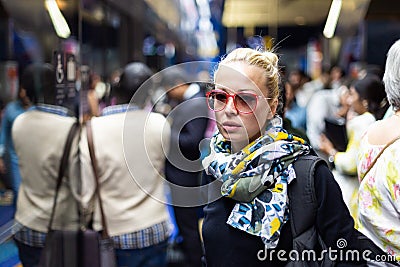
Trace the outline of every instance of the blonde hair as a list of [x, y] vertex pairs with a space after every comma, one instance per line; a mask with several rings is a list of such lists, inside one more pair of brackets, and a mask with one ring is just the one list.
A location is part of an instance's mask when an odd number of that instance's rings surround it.
[[279, 89], [280, 77], [278, 63], [278, 57], [275, 53], [267, 51], [260, 51], [248, 48], [237, 48], [228, 54], [219, 64], [225, 64], [233, 62], [243, 62], [249, 64], [247, 65], [256, 66], [263, 69], [265, 74], [266, 80], [266, 86], [268, 90], [268, 96], [266, 97], [271, 97], [273, 99], [278, 99], [279, 93]]

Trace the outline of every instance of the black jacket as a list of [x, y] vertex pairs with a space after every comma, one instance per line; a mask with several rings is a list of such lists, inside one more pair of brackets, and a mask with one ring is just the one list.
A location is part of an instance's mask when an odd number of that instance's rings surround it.
[[[208, 204], [204, 209], [203, 236], [205, 251], [205, 256], [208, 267], [261, 266], [284, 266], [289, 263], [289, 254], [292, 249], [292, 245], [293, 237], [289, 220], [282, 228], [278, 245], [275, 249], [266, 251], [260, 237], [251, 235], [228, 225], [226, 221], [236, 202], [228, 198], [222, 197], [215, 201]], [[377, 251], [383, 254], [374, 244], [355, 229], [353, 220], [343, 200], [341, 191], [331, 172], [325, 164], [321, 164], [316, 167], [314, 179], [314, 183], [318, 207], [315, 222], [316, 228], [327, 247], [337, 251], [332, 251], [332, 255], [337, 257], [337, 266], [366, 266], [366, 262], [362, 258], [362, 252], [367, 249], [371, 249], [373, 254]], [[343, 252], [357, 250], [360, 254], [360, 261], [356, 262], [346, 262], [344, 255], [340, 261], [340, 255], [338, 251], [338, 243], [344, 240], [346, 243]], [[204, 173], [203, 178], [208, 182], [215, 180]], [[316, 256], [321, 254], [320, 248], [316, 248]]]
[[166, 118], [171, 122], [171, 137], [170, 150], [166, 164], [165, 171], [167, 180], [175, 184], [183, 186], [198, 186], [200, 183], [201, 165], [199, 143], [203, 140], [208, 121], [208, 109], [204, 93], [205, 92], [201, 91], [189, 99], [177, 105]]

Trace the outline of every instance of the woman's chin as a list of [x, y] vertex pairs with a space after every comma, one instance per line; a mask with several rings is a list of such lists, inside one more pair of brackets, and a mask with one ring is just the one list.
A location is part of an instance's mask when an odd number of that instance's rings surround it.
[[228, 141], [230, 141], [232, 146], [238, 148], [238, 147], [241, 148], [245, 147], [249, 142], [249, 140], [247, 139], [243, 139], [244, 134], [229, 133], [231, 134], [223, 134], [224, 138]]

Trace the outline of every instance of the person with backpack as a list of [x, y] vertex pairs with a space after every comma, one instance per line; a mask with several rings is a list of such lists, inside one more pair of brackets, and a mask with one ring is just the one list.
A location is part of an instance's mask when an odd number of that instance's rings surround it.
[[276, 54], [268, 51], [263, 52], [247, 48], [237, 48], [227, 55], [220, 63], [214, 74], [214, 88], [207, 93], [207, 102], [209, 107], [215, 114], [218, 130], [211, 139], [207, 155], [202, 162], [205, 169], [203, 176], [207, 190], [207, 204], [203, 211], [205, 215], [202, 230], [204, 245], [204, 261], [208, 267], [241, 266], [363, 266], [369, 258], [375, 259], [376, 254], [383, 253], [369, 240], [355, 229], [353, 220], [345, 204], [339, 187], [325, 162], [316, 156], [311, 147], [304, 140], [289, 133], [282, 128], [282, 120], [276, 113], [279, 102], [279, 79], [278, 58]]

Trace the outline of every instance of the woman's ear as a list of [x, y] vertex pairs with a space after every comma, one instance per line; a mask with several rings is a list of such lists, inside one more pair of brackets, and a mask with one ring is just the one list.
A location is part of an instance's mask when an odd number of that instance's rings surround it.
[[279, 103], [277, 98], [276, 98], [268, 105], [270, 105], [270, 109], [272, 114], [272, 118], [275, 115], [277, 110], [278, 104]]
[[368, 101], [364, 99], [363, 101], [362, 99], [362, 104], [365, 109], [368, 110], [369, 104], [368, 106]]

